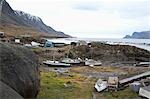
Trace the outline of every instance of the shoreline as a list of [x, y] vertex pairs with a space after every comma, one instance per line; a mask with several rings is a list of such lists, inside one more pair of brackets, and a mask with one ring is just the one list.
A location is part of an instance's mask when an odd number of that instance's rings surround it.
[[101, 42], [106, 44], [117, 45], [128, 45], [133, 46], [144, 49], [150, 51], [150, 43], [147, 42], [150, 42], [150, 39], [132, 39], [118, 38], [51, 38], [53, 39], [47, 38], [47, 40], [55, 40], [53, 41], [57, 40], [55, 41], [59, 40], [57, 41], [62, 40], [64, 41], [62, 42], [68, 42], [66, 43], [71, 42], [84, 41], [88, 43], [89, 42]]

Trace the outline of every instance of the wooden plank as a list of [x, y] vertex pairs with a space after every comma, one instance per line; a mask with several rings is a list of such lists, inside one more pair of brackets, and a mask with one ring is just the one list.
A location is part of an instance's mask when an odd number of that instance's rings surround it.
[[126, 78], [122, 80], [119, 81], [120, 84], [126, 83], [131, 81], [145, 77], [146, 77], [150, 76], [150, 71], [144, 73], [137, 75], [136, 75], [132, 77]]

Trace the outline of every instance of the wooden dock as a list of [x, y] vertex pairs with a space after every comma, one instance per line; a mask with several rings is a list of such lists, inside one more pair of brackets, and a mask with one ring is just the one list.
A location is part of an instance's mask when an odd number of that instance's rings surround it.
[[126, 78], [119, 81], [119, 84], [125, 84], [133, 81], [139, 79], [150, 76], [150, 71], [144, 73], [137, 75], [136, 75], [132, 77]]

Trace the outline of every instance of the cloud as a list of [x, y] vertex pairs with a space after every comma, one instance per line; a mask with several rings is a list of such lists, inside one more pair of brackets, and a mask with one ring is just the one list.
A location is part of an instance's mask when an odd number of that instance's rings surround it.
[[73, 5], [73, 9], [81, 10], [86, 11], [99, 11], [101, 13], [110, 13], [112, 14], [117, 13], [120, 17], [125, 18], [138, 18], [148, 16], [150, 15], [150, 0], [129, 0], [125, 1], [121, 0], [114, 0], [110, 1], [106, 0], [102, 0], [96, 1], [98, 0], [95, 0], [91, 1], [84, 1], [83, 3], [83, 1]]
[[74, 9], [80, 10], [91, 11], [98, 11], [100, 7], [100, 5], [96, 2], [81, 2], [79, 3], [74, 5], [73, 8]]
[[123, 6], [119, 8], [118, 6], [118, 11], [122, 17], [129, 18], [140, 18], [145, 17], [150, 15], [150, 8], [149, 4], [150, 6], [150, 1], [142, 1], [138, 2], [135, 2], [127, 3], [123, 5], [121, 5]]
[[102, 9], [106, 12], [111, 13], [117, 13], [120, 17], [125, 18], [130, 18], [128, 19], [132, 18], [130, 19], [141, 18], [146, 17], [150, 15], [150, 8], [149, 4], [150, 6], [150, 1], [148, 0], [139, 0], [137, 1], [132, 1], [124, 2], [126, 1], [122, 2], [108, 3], [104, 3], [103, 6], [104, 4], [103, 8], [100, 9]]
[[120, 38], [127, 34], [131, 33], [135, 31], [142, 31], [149, 30], [150, 24], [150, 11], [149, 13], [150, 5], [150, 0], [7, 0], [14, 9], [21, 10], [32, 14], [41, 17], [44, 22], [48, 25], [59, 31], [62, 31], [73, 36], [80, 37], [112, 37], [116, 38], [116, 37]]

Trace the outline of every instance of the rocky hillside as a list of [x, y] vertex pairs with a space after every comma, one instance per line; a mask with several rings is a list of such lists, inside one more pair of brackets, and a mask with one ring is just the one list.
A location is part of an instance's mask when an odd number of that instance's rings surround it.
[[[48, 26], [45, 24], [44, 23], [41, 18], [40, 18], [36, 16], [31, 15], [22, 11], [16, 11], [12, 9], [8, 3], [4, 0], [0, 0], [1, 4], [0, 2], [0, 22], [1, 20], [0, 28], [1, 26], [0, 30], [1, 32], [1, 30], [7, 32], [12, 32], [10, 31], [5, 31], [9, 28], [17, 29], [17, 30], [13, 32], [21, 32], [19, 33], [24, 32], [22, 33], [27, 32], [29, 32], [34, 33], [32, 32], [42, 33], [40, 34], [41, 36], [43, 32], [43, 35], [47, 35], [57, 37], [70, 37], [70, 36], [63, 33], [64, 32], [59, 32], [55, 30], [49, 26]], [[23, 28], [22, 31], [19, 31], [19, 28]]]
[[142, 39], [150, 39], [150, 31], [145, 31], [141, 32], [135, 32], [130, 36], [131, 35], [127, 35], [123, 38], [129, 38]]
[[4, 99], [23, 99], [21, 98], [16, 98], [18, 97], [22, 97], [26, 99], [28, 98], [32, 99], [36, 98], [37, 95], [39, 90], [40, 84], [40, 78], [39, 72], [40, 74], [39, 68], [38, 59], [36, 55], [33, 52], [26, 48], [13, 45], [12, 45], [5, 43], [0, 43], [0, 81], [0, 86], [4, 86], [0, 88], [8, 88], [6, 89], [0, 90], [0, 97], [2, 97]]

